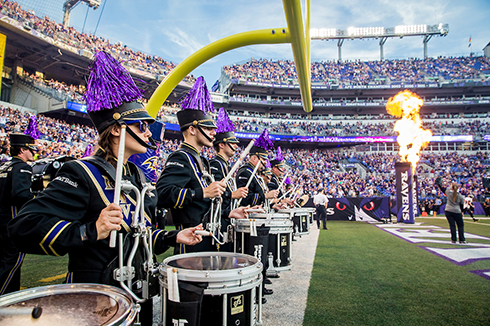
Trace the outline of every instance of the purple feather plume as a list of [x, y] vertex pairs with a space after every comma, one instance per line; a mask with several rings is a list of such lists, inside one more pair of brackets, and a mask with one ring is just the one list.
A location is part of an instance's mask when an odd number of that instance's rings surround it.
[[40, 133], [38, 129], [37, 123], [37, 119], [35, 115], [31, 115], [29, 121], [29, 123], [25, 131], [24, 130], [24, 134], [28, 135], [34, 139], [35, 140], [40, 138]]
[[265, 164], [266, 169], [270, 169], [271, 168], [271, 164], [269, 160], [267, 160], [266, 165]]
[[88, 144], [86, 147], [85, 152], [83, 156], [84, 157], [92, 156], [93, 152], [93, 148], [91, 144]]
[[268, 130], [266, 129], [264, 129], [262, 133], [259, 137], [255, 142], [255, 146], [265, 149], [267, 151], [268, 151], [272, 150], [273, 146], [273, 142], [270, 140]]
[[219, 111], [216, 124], [217, 126], [216, 133], [223, 133], [230, 132], [235, 130], [233, 123], [229, 118], [224, 108], [223, 107], [219, 109]]
[[288, 177], [287, 177], [284, 182], [284, 184], [289, 185], [291, 184], [291, 179]]
[[201, 76], [197, 78], [197, 79], [194, 85], [191, 89], [188, 94], [181, 102], [181, 110], [188, 109], [200, 110], [204, 112], [214, 112], [215, 110], [213, 104], [211, 100], [210, 94], [205, 82], [204, 78]]
[[128, 71], [115, 59], [109, 54], [103, 51], [99, 51], [95, 56], [95, 58], [90, 68], [90, 73], [87, 85], [87, 90], [83, 98], [86, 102], [88, 112], [98, 111], [118, 107], [125, 102], [132, 102], [141, 98], [143, 94], [137, 87]]
[[278, 146], [276, 154], [276, 160], [281, 162], [282, 160], [283, 162], [284, 157], [283, 159], [282, 151], [280, 146]]

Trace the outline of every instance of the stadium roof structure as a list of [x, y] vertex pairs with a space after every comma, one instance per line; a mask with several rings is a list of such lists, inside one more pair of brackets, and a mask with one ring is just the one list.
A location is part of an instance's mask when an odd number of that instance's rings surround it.
[[383, 47], [387, 39], [397, 37], [402, 38], [406, 36], [423, 36], [424, 52], [424, 58], [427, 58], [427, 44], [433, 36], [446, 36], [449, 31], [449, 25], [441, 23], [437, 25], [400, 25], [393, 27], [350, 27], [346, 30], [342, 30], [333, 28], [316, 28], [310, 29], [310, 36], [312, 40], [337, 40], [338, 54], [338, 60], [342, 60], [342, 53], [341, 51], [344, 40], [348, 39], [352, 40], [357, 39], [379, 39], [380, 51], [380, 60], [384, 60]]

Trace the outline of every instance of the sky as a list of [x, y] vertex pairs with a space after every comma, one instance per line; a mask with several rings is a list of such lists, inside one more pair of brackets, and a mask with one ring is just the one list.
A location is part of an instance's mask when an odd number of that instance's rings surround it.
[[[205, 45], [230, 35], [248, 31], [269, 28], [287, 27], [282, 0], [182, 0], [178, 1], [154, 0], [100, 0], [101, 4], [96, 11], [81, 3], [72, 10], [69, 24], [79, 30], [107, 38], [113, 43], [120, 42], [134, 49], [158, 56], [177, 64]], [[346, 29], [350, 27], [393, 27], [398, 25], [439, 24], [449, 24], [449, 34], [445, 37], [433, 37], [428, 44], [429, 57], [469, 55], [471, 51], [482, 56], [482, 50], [490, 41], [488, 22], [490, 15], [490, 0], [404, 0], [345, 0], [341, 1], [311, 0], [311, 28], [329, 28]], [[232, 50], [217, 56], [192, 71], [195, 76], [203, 75], [209, 87], [219, 78], [222, 66], [246, 62], [251, 58], [284, 59], [294, 59], [290, 44], [256, 45]], [[423, 58], [422, 37], [389, 38], [384, 45], [384, 59]], [[378, 40], [346, 40], [342, 48], [342, 59], [379, 60]], [[38, 16], [46, 14], [61, 23], [63, 0], [17, 0], [24, 9], [33, 8]], [[311, 61], [337, 60], [337, 42], [332, 41], [311, 40]], [[304, 12], [305, 0], [300, 0]]]

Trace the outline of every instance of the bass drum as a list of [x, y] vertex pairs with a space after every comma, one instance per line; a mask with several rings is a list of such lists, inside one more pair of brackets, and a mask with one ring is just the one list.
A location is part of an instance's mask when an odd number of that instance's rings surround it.
[[76, 159], [68, 156], [60, 156], [60, 157], [53, 159], [52, 158], [39, 160], [35, 162], [32, 166], [32, 178], [31, 193], [37, 194], [43, 190], [49, 183], [49, 182], [55, 178], [57, 173], [64, 163]]
[[[27, 289], [5, 295], [0, 297], [0, 325], [5, 326], [33, 325], [42, 326], [69, 326], [92, 325], [133, 325], [138, 310], [129, 295], [121, 289], [107, 285], [95, 284], [61, 284]], [[37, 307], [42, 308], [41, 314], [36, 318], [25, 312]]]

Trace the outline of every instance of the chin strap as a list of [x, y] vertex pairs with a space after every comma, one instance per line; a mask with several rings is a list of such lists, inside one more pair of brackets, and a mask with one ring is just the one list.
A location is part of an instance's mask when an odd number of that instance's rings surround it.
[[238, 148], [237, 146], [237, 149], [234, 149], [231, 145], [231, 143], [227, 142], [225, 143], [230, 147], [233, 152], [237, 152]]
[[139, 144], [145, 147], [150, 149], [155, 150], [157, 149], [157, 146], [153, 138], [150, 137], [149, 140], [150, 144], [149, 144], [145, 142], [130, 129], [132, 128], [126, 128], [126, 132], [131, 135], [132, 138], [136, 140]]
[[197, 125], [196, 127], [209, 142], [213, 143], [213, 139], [208, 136], [202, 129], [200, 125]]

